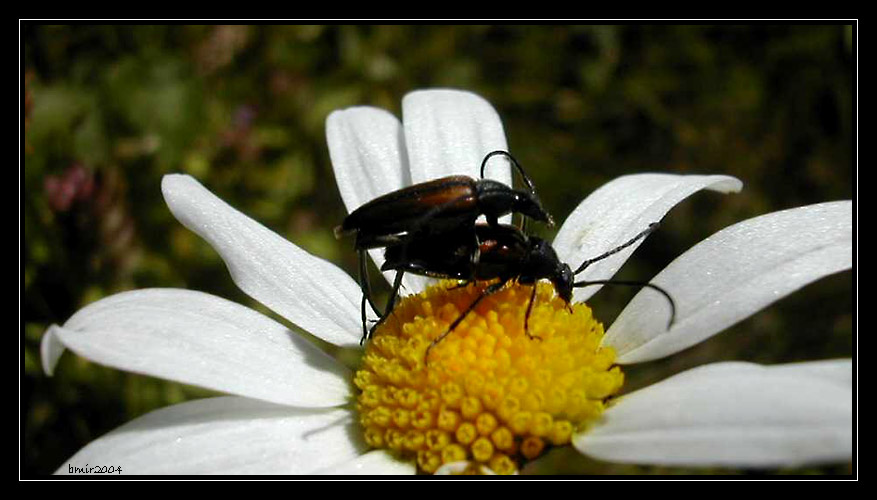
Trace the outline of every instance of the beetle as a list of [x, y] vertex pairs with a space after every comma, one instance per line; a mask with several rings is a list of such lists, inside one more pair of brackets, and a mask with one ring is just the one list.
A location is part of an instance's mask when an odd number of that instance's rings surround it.
[[[419, 239], [435, 237], [450, 232], [465, 232], [472, 243], [470, 257], [474, 262], [478, 260], [479, 245], [474, 227], [477, 219], [483, 215], [490, 226], [499, 226], [499, 217], [514, 212], [541, 222], [554, 226], [553, 218], [543, 208], [532, 183], [523, 168], [508, 151], [498, 150], [488, 153], [482, 160], [479, 180], [460, 175], [450, 176], [409, 186], [373, 199], [350, 213], [334, 231], [336, 238], [352, 234], [356, 236], [354, 247], [359, 256], [359, 280], [363, 295], [361, 310], [363, 329], [363, 341], [368, 337], [366, 307], [367, 302], [378, 316], [383, 316], [371, 300], [371, 290], [367, 270], [366, 250], [401, 244]], [[483, 178], [489, 159], [500, 155], [509, 158], [527, 186], [528, 191], [514, 189], [500, 182]], [[392, 308], [391, 301], [384, 312], [385, 316]], [[393, 288], [397, 288], [401, 283], [398, 279]]]
[[[463, 226], [471, 228], [479, 216], [484, 215], [489, 225], [497, 226], [499, 217], [514, 212], [553, 226], [553, 219], [543, 208], [531, 181], [519, 163], [507, 151], [497, 150], [487, 154], [481, 162], [481, 180], [461, 175], [449, 176], [413, 185], [385, 194], [366, 203], [350, 213], [334, 231], [337, 239], [350, 234], [356, 234], [355, 250], [383, 247], [401, 242], [417, 234], [440, 233]], [[527, 185], [529, 191], [516, 190], [500, 182], [483, 178], [488, 159], [498, 155], [504, 155], [510, 159]]]
[[[499, 291], [510, 281], [533, 286], [524, 321], [524, 330], [528, 337], [537, 338], [530, 335], [527, 328], [536, 292], [536, 283], [541, 279], [546, 279], [553, 283], [558, 295], [568, 306], [571, 302], [574, 288], [596, 285], [613, 285], [647, 287], [660, 293], [669, 301], [671, 312], [668, 329], [675, 321], [675, 303], [671, 295], [659, 286], [644, 282], [613, 280], [575, 281], [575, 277], [592, 264], [608, 257], [628, 247], [657, 229], [660, 223], [652, 223], [644, 230], [623, 244], [596, 257], [585, 260], [574, 272], [567, 263], [562, 262], [549, 242], [536, 236], [528, 236], [515, 226], [476, 224], [480, 258], [475, 262], [470, 257], [475, 250], [471, 239], [462, 231], [451, 232], [439, 236], [414, 239], [387, 247], [381, 271], [396, 270], [397, 274], [390, 300], [391, 305], [395, 299], [401, 277], [406, 272], [433, 277], [460, 280], [465, 282], [498, 280], [486, 288], [448, 328], [444, 333], [432, 341], [426, 352], [453, 331], [482, 299]], [[386, 316], [373, 327], [372, 331], [385, 320]]]

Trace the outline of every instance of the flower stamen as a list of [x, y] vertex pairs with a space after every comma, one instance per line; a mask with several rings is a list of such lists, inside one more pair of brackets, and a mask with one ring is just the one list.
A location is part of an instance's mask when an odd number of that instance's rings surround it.
[[[401, 301], [372, 337], [353, 381], [360, 390], [357, 406], [366, 441], [371, 447], [389, 449], [402, 456], [415, 459], [419, 470], [431, 474], [444, 464], [465, 461], [477, 462], [500, 474], [515, 474], [526, 461], [535, 459], [551, 447], [569, 444], [573, 433], [601, 414], [605, 399], [619, 391], [624, 375], [613, 365], [614, 351], [600, 346], [603, 328], [585, 304], [569, 305], [555, 295], [552, 284], [540, 283], [530, 310], [532, 287], [514, 284], [483, 298], [463, 320], [458, 319], [482, 293], [487, 284], [479, 283], [462, 287], [448, 280]], [[441, 338], [454, 322], [459, 322], [452, 332]], [[526, 313], [529, 317], [526, 333], [523, 325]]]

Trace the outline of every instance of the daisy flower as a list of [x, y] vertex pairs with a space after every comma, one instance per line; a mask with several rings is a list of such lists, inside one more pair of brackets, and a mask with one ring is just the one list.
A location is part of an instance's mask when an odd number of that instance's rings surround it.
[[[91, 465], [118, 465], [128, 474], [411, 474], [417, 472], [458, 473], [467, 470], [511, 474], [552, 447], [569, 446], [596, 459], [629, 463], [698, 466], [773, 467], [848, 461], [852, 452], [852, 370], [850, 358], [768, 366], [735, 361], [703, 365], [628, 394], [621, 393], [627, 365], [672, 355], [731, 326], [802, 286], [852, 266], [852, 202], [841, 200], [772, 213], [730, 226], [685, 252], [651, 281], [672, 293], [678, 312], [669, 330], [667, 300], [648, 289], [639, 292], [607, 331], [584, 303], [599, 287], [576, 288], [573, 307], [566, 307], [547, 282], [540, 284], [528, 326], [538, 341], [524, 335], [522, 321], [531, 288], [513, 283], [484, 301], [423, 360], [426, 349], [477, 295], [483, 283], [463, 287], [410, 275], [403, 281], [408, 294], [366, 345], [359, 368], [351, 370], [284, 325], [254, 310], [209, 294], [181, 289], [141, 289], [107, 297], [78, 311], [63, 325], [49, 327], [41, 344], [44, 369], [50, 374], [65, 348], [103, 365], [209, 388], [229, 395], [175, 405], [142, 416], [87, 445], [57, 471], [63, 473]], [[408, 94], [403, 101], [403, 122], [380, 108], [356, 107], [335, 112], [326, 120], [329, 151], [344, 204], [351, 210], [380, 195], [412, 184], [456, 173], [477, 177], [481, 160], [488, 151], [508, 150], [501, 122], [493, 108], [476, 94], [449, 90], [429, 90]], [[337, 266], [301, 249], [220, 200], [190, 176], [167, 175], [161, 190], [175, 218], [209, 242], [223, 258], [234, 281], [244, 292], [296, 326], [335, 346], [360, 349], [360, 286]], [[561, 226], [553, 244], [561, 260], [573, 265], [625, 242], [688, 196], [703, 189], [727, 194], [742, 188], [731, 176], [642, 174], [617, 178], [587, 197]], [[578, 279], [609, 279], [637, 247], [641, 241], [589, 267]], [[488, 170], [494, 178], [510, 184], [511, 171], [501, 158]], [[381, 252], [370, 253], [380, 266]]]

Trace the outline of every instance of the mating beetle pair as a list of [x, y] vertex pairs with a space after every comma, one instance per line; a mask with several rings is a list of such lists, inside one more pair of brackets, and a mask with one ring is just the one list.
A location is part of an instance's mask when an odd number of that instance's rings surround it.
[[[475, 225], [479, 216], [484, 215], [490, 225], [499, 226], [498, 218], [514, 211], [553, 226], [553, 219], [542, 207], [531, 181], [519, 163], [506, 151], [493, 151], [485, 156], [481, 165], [481, 179], [477, 181], [467, 176], [451, 176], [410, 186], [381, 196], [363, 205], [349, 214], [335, 230], [336, 237], [355, 233], [355, 248], [359, 255], [360, 284], [363, 294], [361, 309], [364, 341], [371, 334], [366, 325], [366, 303], [383, 319], [390, 313], [404, 272], [397, 273], [391, 297], [383, 316], [371, 301], [371, 292], [367, 269], [366, 249], [403, 245], [413, 241], [436, 238], [441, 239], [450, 235], [457, 239], [468, 239], [463, 244], [474, 265], [478, 260], [479, 247]], [[508, 157], [520, 174], [529, 191], [516, 190], [502, 183], [484, 178], [485, 169], [490, 159], [499, 155]]]
[[[603, 284], [649, 287], [663, 294], [671, 304], [671, 325], [676, 308], [670, 295], [658, 286], [647, 283], [611, 280], [575, 281], [575, 277], [589, 265], [622, 250], [655, 230], [658, 224], [653, 224], [624, 244], [599, 256], [586, 260], [574, 271], [559, 259], [551, 245], [543, 239], [527, 235], [517, 227], [498, 223], [498, 218], [512, 212], [553, 225], [551, 217], [542, 207], [531, 182], [520, 165], [507, 151], [493, 151], [485, 157], [481, 166], [481, 181], [462, 176], [453, 176], [415, 185], [381, 196], [352, 212], [336, 230], [336, 236], [356, 233], [355, 247], [360, 257], [360, 281], [362, 292], [363, 342], [391, 312], [405, 272], [434, 277], [460, 280], [465, 282], [499, 280], [487, 288], [449, 327], [447, 331], [432, 342], [430, 349], [456, 328], [482, 299], [500, 290], [510, 281], [534, 286], [525, 317], [525, 333], [535, 296], [537, 280], [547, 279], [553, 283], [558, 294], [568, 305], [572, 301], [572, 288]], [[387, 308], [382, 316], [371, 301], [371, 292], [366, 269], [366, 249], [385, 247], [385, 261], [380, 270], [397, 270]], [[520, 173], [530, 192], [517, 190], [496, 181], [484, 179], [484, 170], [488, 160], [495, 155], [503, 155], [509, 158]], [[382, 318], [370, 330], [366, 325], [366, 302]], [[475, 223], [480, 215], [486, 216], [487, 224]]]

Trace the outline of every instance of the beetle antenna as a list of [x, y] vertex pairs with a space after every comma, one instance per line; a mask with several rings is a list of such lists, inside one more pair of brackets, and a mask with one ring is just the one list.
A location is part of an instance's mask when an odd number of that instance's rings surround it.
[[597, 257], [585, 260], [572, 274], [577, 275], [583, 271], [590, 265], [596, 262], [604, 259], [630, 246], [639, 240], [647, 236], [659, 228], [660, 223], [656, 222], [649, 224], [648, 228], [644, 230], [625, 243]]
[[[485, 169], [488, 161], [491, 157], [499, 155], [507, 157], [512, 163], [518, 171], [522, 179], [532, 194], [536, 195], [534, 184], [518, 161], [507, 151], [501, 150], [497, 150], [489, 153], [483, 159], [481, 167], [481, 179], [485, 179]], [[520, 229], [522, 232], [526, 232], [527, 222], [527, 218], [523, 215]], [[550, 225], [553, 225], [553, 221], [550, 221], [550, 215], [549, 217]]]
[[654, 290], [660, 293], [666, 298], [670, 305], [671, 311], [670, 319], [667, 326], [668, 331], [672, 327], [675, 322], [676, 312], [676, 307], [675, 302], [670, 294], [660, 286], [645, 282], [614, 280], [595, 280], [593, 281], [582, 281], [573, 283], [573, 287], [578, 288], [594, 285], [611, 285], [628, 286], [642, 288], [646, 287]]
[[498, 155], [502, 155], [508, 158], [519, 172], [523, 181], [527, 186], [531, 193], [535, 193], [535, 188], [530, 178], [529, 178], [520, 164], [508, 151], [500, 150], [489, 152], [483, 159], [481, 167], [481, 179], [484, 179], [485, 168], [489, 159], [494, 156]]

